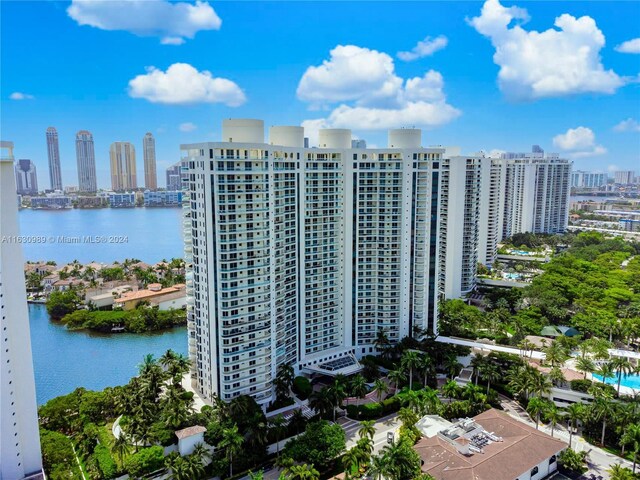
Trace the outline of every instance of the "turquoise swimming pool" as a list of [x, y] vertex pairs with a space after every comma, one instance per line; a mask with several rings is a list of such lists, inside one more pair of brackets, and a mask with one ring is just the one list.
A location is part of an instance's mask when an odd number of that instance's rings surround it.
[[[640, 390], [640, 375], [636, 374], [632, 375], [623, 376], [621, 382], [621, 386], [631, 388], [636, 390]], [[606, 383], [617, 387], [617, 376], [612, 378], [607, 378]], [[598, 379], [598, 380], [602, 381], [602, 377], [593, 373], [593, 377]]]

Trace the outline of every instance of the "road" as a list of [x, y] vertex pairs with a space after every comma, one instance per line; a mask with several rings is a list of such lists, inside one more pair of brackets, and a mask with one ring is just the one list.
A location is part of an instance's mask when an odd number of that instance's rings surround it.
[[[633, 463], [623, 459], [587, 442], [579, 435], [574, 434], [572, 438], [572, 448], [577, 451], [588, 451], [588, 462], [589, 470], [585, 475], [593, 473], [597, 476], [600, 475], [605, 479], [609, 478], [607, 470], [614, 464], [622, 464], [626, 467], [631, 468]], [[535, 427], [535, 423], [521, 406], [515, 401], [500, 395], [500, 402], [506, 412], [512, 416], [522, 422]], [[557, 425], [554, 430], [554, 437], [559, 438], [569, 444], [569, 433], [567, 429], [564, 425]], [[540, 423], [540, 430], [550, 435], [551, 433], [551, 428]]]

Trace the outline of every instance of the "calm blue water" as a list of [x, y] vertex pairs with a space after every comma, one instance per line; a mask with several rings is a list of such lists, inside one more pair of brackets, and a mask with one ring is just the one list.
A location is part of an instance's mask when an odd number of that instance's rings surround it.
[[122, 334], [104, 335], [89, 333], [82, 331], [70, 332], [63, 326], [51, 322], [45, 306], [40, 304], [29, 304], [30, 326], [35, 375], [37, 401], [40, 405], [52, 398], [69, 393], [78, 387], [96, 390], [127, 383], [131, 377], [137, 373], [137, 366], [148, 352], [158, 358], [169, 348], [179, 353], [187, 355], [187, 340], [186, 327], [176, 328], [162, 333], [150, 334]]
[[[621, 386], [623, 386], [638, 390], [640, 390], [640, 375], [630, 375], [626, 376], [623, 376], [621, 382]], [[606, 383], [617, 387], [617, 376], [613, 378], [608, 377]], [[602, 381], [602, 377], [593, 373], [593, 377], [597, 378], [598, 380]]]
[[183, 257], [182, 223], [182, 208], [132, 208], [116, 209], [104, 208], [95, 210], [83, 209], [72, 209], [59, 211], [22, 209], [19, 213], [20, 229], [21, 236], [43, 236], [47, 238], [62, 236], [123, 236], [128, 238], [125, 243], [94, 244], [90, 243], [77, 244], [61, 243], [56, 241], [40, 244], [24, 243], [24, 260], [52, 260], [60, 264], [66, 263], [76, 259], [84, 263], [95, 261], [103, 263], [110, 263], [128, 258], [137, 258], [147, 263], [153, 264], [163, 259]]

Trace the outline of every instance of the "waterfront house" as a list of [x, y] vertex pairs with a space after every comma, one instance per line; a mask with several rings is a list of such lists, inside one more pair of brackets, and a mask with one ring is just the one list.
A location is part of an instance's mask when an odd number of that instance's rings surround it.
[[161, 310], [167, 310], [173, 308], [183, 308], [186, 304], [186, 292], [184, 284], [178, 284], [171, 287], [164, 288], [158, 283], [149, 284], [147, 289], [143, 289], [133, 292], [127, 292], [115, 300], [114, 307], [119, 307], [125, 310], [130, 310], [136, 308], [140, 303], [147, 302], [151, 305], [156, 306]]
[[422, 471], [439, 480], [538, 480], [546, 477], [557, 470], [557, 457], [567, 447], [566, 443], [511, 417], [505, 413], [492, 408], [471, 419], [465, 419], [452, 423], [438, 417], [434, 421], [433, 416], [424, 417], [417, 425], [424, 437], [413, 447], [423, 460]]

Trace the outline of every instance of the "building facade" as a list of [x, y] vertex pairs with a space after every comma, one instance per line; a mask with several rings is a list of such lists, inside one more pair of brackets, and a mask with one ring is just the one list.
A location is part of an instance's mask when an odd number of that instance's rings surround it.
[[458, 298], [472, 291], [476, 283], [477, 264], [479, 256], [479, 237], [480, 199], [482, 183], [482, 165], [487, 159], [469, 156], [460, 156], [456, 150], [452, 154], [446, 153], [440, 168], [442, 177], [441, 184], [440, 225], [441, 230], [438, 278], [440, 292], [447, 298]]
[[136, 197], [135, 193], [109, 193], [108, 196], [109, 202], [109, 206], [113, 208], [132, 207], [136, 207]]
[[171, 191], [177, 191], [182, 189], [181, 170], [181, 162], [179, 162], [166, 169], [166, 190]]
[[46, 136], [50, 184], [52, 190], [58, 190], [62, 191], [63, 187], [62, 185], [58, 135], [57, 131], [53, 126], [46, 129]]
[[305, 148], [302, 127], [271, 127], [269, 143], [265, 143], [263, 122], [252, 120], [226, 120], [223, 125], [223, 142], [183, 145], [184, 196], [189, 346], [194, 386], [209, 400], [215, 392], [225, 402], [241, 394], [250, 394], [263, 404], [272, 399], [272, 382], [279, 365], [292, 363], [297, 371], [345, 372], [357, 364], [356, 357], [375, 352], [375, 334], [382, 328], [393, 343], [417, 329], [437, 332], [439, 208], [441, 187], [440, 170], [444, 148], [421, 148], [421, 131], [410, 129], [389, 132], [389, 149], [352, 149], [350, 130], [330, 129], [320, 131], [320, 148]]
[[[44, 480], [40, 443], [29, 325], [26, 290], [24, 281], [22, 244], [14, 242], [0, 242], [0, 307], [2, 318], [0, 336], [3, 345], [0, 351], [0, 431], [0, 479], [21, 479]], [[13, 144], [9, 142], [0, 142], [0, 226], [3, 236], [19, 236], [17, 208], [15, 200], [16, 183], [12, 174], [13, 166]]]
[[111, 178], [112, 190], [117, 191], [123, 191], [132, 190], [137, 188], [135, 148], [130, 142], [113, 142], [110, 147], [110, 156]]
[[82, 130], [76, 133], [76, 155], [78, 174], [78, 184], [80, 192], [97, 192], [96, 166], [95, 159], [94, 140], [90, 131]]
[[144, 207], [165, 206], [181, 206], [182, 202], [182, 191], [144, 191]]
[[622, 185], [629, 185], [634, 184], [635, 180], [635, 171], [627, 170], [629, 171], [616, 171], [614, 174], [614, 183]]
[[28, 159], [19, 159], [15, 165], [15, 181], [18, 195], [38, 195], [38, 187], [36, 167], [32, 161]]
[[608, 177], [606, 173], [591, 172], [585, 171], [575, 171], [571, 173], [571, 187], [578, 188], [596, 188], [607, 185]]
[[155, 140], [151, 132], [147, 132], [143, 138], [143, 150], [144, 164], [145, 184], [145, 188], [149, 190], [157, 190], [157, 184], [156, 162], [155, 145]]
[[50, 195], [42, 197], [35, 197], [31, 198], [31, 208], [36, 209], [61, 209], [72, 208], [72, 201], [71, 197], [62, 195]]
[[559, 158], [557, 154], [545, 154], [538, 146], [538, 150], [531, 153], [505, 153], [499, 159], [492, 158], [486, 159], [483, 169], [485, 173], [482, 180], [483, 186], [480, 197], [480, 211], [479, 232], [480, 246], [479, 258], [482, 263], [491, 265], [497, 253], [497, 243], [517, 233], [561, 233], [565, 231], [568, 224], [571, 172], [572, 161]]

